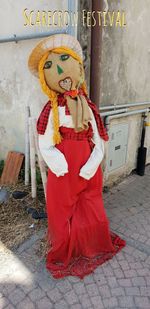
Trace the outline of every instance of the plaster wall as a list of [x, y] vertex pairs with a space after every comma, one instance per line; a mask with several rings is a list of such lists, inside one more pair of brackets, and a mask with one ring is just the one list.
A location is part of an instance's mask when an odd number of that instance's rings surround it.
[[[150, 101], [150, 21], [149, 15], [150, 11], [150, 2], [147, 0], [140, 1], [140, 0], [133, 1], [127, 0], [122, 1], [114, 0], [104, 0], [108, 11], [125, 11], [126, 15], [126, 20], [127, 26], [123, 28], [117, 27], [103, 27], [103, 34], [102, 58], [101, 69], [101, 90], [100, 105], [103, 106], [114, 104], [120, 104], [144, 102]], [[124, 122], [128, 122], [130, 127], [130, 132], [128, 142], [128, 151], [126, 164], [120, 168], [113, 171], [106, 176], [107, 171], [105, 169], [105, 185], [111, 185], [122, 177], [128, 175], [132, 170], [136, 168], [137, 156], [137, 150], [140, 145], [141, 132], [142, 128], [141, 115], [134, 115], [132, 116], [118, 119], [111, 121], [111, 125]], [[147, 127], [147, 131], [145, 141], [145, 145], [148, 148], [147, 163], [150, 163], [150, 127]]]
[[[126, 17], [127, 25], [125, 28], [107, 27], [103, 27], [103, 37], [101, 75], [101, 94], [100, 101], [102, 106], [113, 104], [122, 104], [126, 103], [150, 101], [150, 90], [149, 86], [150, 78], [150, 21], [149, 16], [150, 8], [150, 4], [149, 0], [136, 0], [132, 1], [128, 0], [121, 1], [115, 0], [105, 0], [105, 10], [113, 11], [122, 10], [126, 11]], [[38, 80], [29, 73], [27, 66], [28, 57], [32, 49], [39, 40], [35, 40], [21, 41], [17, 43], [10, 43], [0, 44], [0, 144], [0, 159], [5, 158], [8, 151], [12, 150], [24, 152], [24, 135], [25, 121], [24, 117], [26, 104], [30, 104], [32, 115], [37, 117], [47, 98], [42, 92], [39, 85]], [[50, 31], [55, 29], [44, 27], [24, 27], [24, 21], [22, 13], [26, 7], [30, 10], [64, 10], [68, 9], [68, 0], [58, 0], [50, 2], [47, 0], [28, 1], [30, 0], [15, 1], [9, 0], [10, 1], [1, 0], [0, 5], [0, 37], [16, 35], [24, 35], [33, 33]], [[120, 168], [108, 173], [104, 168], [104, 177], [106, 185], [110, 185], [119, 179], [129, 174], [136, 166], [137, 154], [137, 150], [140, 145], [141, 129], [141, 115], [118, 119], [111, 121], [111, 125], [124, 122], [129, 122], [130, 128], [130, 133], [128, 143], [128, 151], [126, 164]], [[150, 163], [150, 127], [147, 127], [145, 144], [148, 148], [147, 163]], [[107, 160], [107, 150], [103, 164]]]
[[[24, 152], [25, 144], [25, 107], [28, 103], [31, 107], [31, 114], [37, 117], [42, 107], [47, 101], [47, 97], [42, 92], [38, 80], [29, 73], [27, 65], [29, 55], [32, 50], [40, 39], [31, 40], [7, 43], [1, 43], [0, 46], [0, 159], [6, 158], [8, 151], [12, 150]], [[22, 13], [25, 8], [28, 8], [28, 11], [33, 10], [37, 11], [38, 10], [52, 11], [57, 10], [68, 10], [68, 0], [59, 1], [61, 0], [50, 1], [46, 0], [40, 1], [41, 0], [34, 1], [26, 0], [18, 1], [8, 0], [10, 1], [0, 0], [0, 38], [11, 37], [15, 34], [18, 36], [60, 30], [60, 29], [52, 27], [24, 26], [24, 19]]]

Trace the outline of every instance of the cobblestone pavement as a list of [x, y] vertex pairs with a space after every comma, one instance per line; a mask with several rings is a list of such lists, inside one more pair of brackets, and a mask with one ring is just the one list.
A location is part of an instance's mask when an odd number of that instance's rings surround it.
[[150, 166], [147, 166], [144, 178], [137, 175], [129, 176], [121, 183], [103, 195], [107, 213], [110, 219], [111, 229], [121, 235], [127, 242], [127, 246], [111, 260], [99, 267], [91, 274], [87, 276], [82, 280], [76, 277], [68, 277], [64, 279], [53, 279], [45, 268], [44, 259], [36, 256], [35, 249], [38, 239], [42, 234], [34, 236], [23, 244], [17, 251], [13, 252], [10, 251], [0, 256], [0, 309], [5, 308], [10, 309], [14, 308], [29, 309], [35, 308], [44, 309], [65, 309], [70, 308], [74, 309], [85, 308], [96, 308], [100, 309], [105, 308], [150, 308], [150, 208]]

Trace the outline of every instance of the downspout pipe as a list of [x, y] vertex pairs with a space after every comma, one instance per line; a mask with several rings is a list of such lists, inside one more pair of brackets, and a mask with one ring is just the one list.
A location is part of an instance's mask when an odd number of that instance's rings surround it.
[[[91, 53], [90, 58], [91, 56], [90, 73], [90, 97], [93, 102], [99, 107], [100, 93], [100, 81], [101, 73], [100, 75], [101, 57], [102, 37], [102, 27], [99, 26], [98, 15], [97, 13], [95, 17], [96, 21], [96, 24], [92, 27], [91, 28]], [[101, 0], [92, 0], [92, 12], [102, 11], [103, 7], [103, 1]]]
[[110, 124], [110, 120], [114, 119], [128, 116], [133, 115], [144, 113], [148, 115], [149, 111], [150, 113], [150, 108], [148, 108], [146, 109], [136, 110], [125, 113], [113, 115], [107, 116], [106, 117], [104, 121], [104, 122], [106, 126], [107, 131], [109, 131]]

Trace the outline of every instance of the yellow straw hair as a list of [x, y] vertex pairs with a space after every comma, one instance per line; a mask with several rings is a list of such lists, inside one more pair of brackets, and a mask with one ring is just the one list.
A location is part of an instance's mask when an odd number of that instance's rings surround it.
[[[83, 65], [83, 63], [81, 59], [73, 50], [62, 46], [63, 47], [55, 48], [46, 52], [41, 59], [38, 66], [39, 76], [41, 86], [43, 91], [49, 98], [51, 102], [52, 109], [53, 115], [53, 123], [54, 131], [53, 140], [54, 144], [58, 144], [61, 142], [62, 138], [59, 131], [59, 117], [58, 108], [57, 93], [51, 89], [50, 89], [46, 83], [44, 73], [44, 65], [48, 56], [50, 52], [58, 53], [66, 53], [68, 54], [78, 61], [79, 61], [79, 63]], [[84, 81], [81, 86], [82, 89], [87, 96], [87, 89], [85, 81]]]
[[57, 93], [49, 88], [46, 83], [44, 75], [44, 70], [43, 70], [45, 62], [49, 54], [49, 50], [42, 58], [39, 63], [39, 68], [38, 66], [39, 71], [39, 75], [41, 86], [43, 91], [49, 98], [50, 99], [53, 113], [53, 123], [54, 131], [53, 140], [54, 144], [59, 144], [61, 141], [61, 136], [59, 130], [59, 121], [58, 108], [57, 97]]

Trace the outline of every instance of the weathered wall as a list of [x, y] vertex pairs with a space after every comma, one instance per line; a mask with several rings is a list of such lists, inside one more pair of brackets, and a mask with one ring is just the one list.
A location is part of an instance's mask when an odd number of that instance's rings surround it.
[[[0, 159], [5, 158], [9, 150], [24, 151], [24, 133], [25, 121], [24, 117], [25, 113], [25, 106], [28, 102], [31, 106], [32, 114], [37, 116], [42, 106], [47, 100], [41, 90], [38, 82], [36, 78], [32, 76], [28, 70], [27, 64], [29, 55], [31, 51], [40, 39], [21, 41], [17, 43], [4, 43], [0, 44], [0, 120]], [[34, 1], [27, 0], [17, 1], [10, 0], [9, 2], [2, 0], [0, 2], [0, 38], [16, 35], [27, 35], [33, 33], [55, 30], [50, 27], [29, 27], [24, 27], [24, 20], [22, 14], [23, 9], [27, 8], [30, 10], [46, 10], [44, 11], [53, 10], [67, 10], [68, 0], [59, 1], [61, 0], [51, 1], [51, 2], [47, 0], [43, 1], [38, 0]]]
[[[150, 4], [149, 0], [132, 0], [134, 1], [126, 0], [122, 1], [114, 0], [104, 0], [104, 9], [108, 8], [111, 11], [126, 10], [127, 27], [122, 29], [114, 27], [107, 27], [103, 28], [103, 34], [101, 86], [101, 96], [100, 101], [102, 105], [118, 104], [145, 101], [150, 101], [150, 89], [149, 85], [150, 77], [150, 21], [149, 16], [150, 8]], [[37, 116], [42, 106], [47, 99], [42, 93], [37, 80], [28, 72], [27, 63], [28, 57], [31, 50], [40, 39], [13, 43], [0, 44], [0, 142], [0, 158], [4, 158], [9, 150], [13, 150], [24, 151], [24, 112], [26, 103], [30, 102], [32, 113]], [[18, 35], [38, 32], [39, 27], [25, 29], [23, 22], [22, 12], [24, 8], [44, 10], [67, 9], [67, 0], [62, 1], [58, 0], [54, 2], [36, 0], [36, 4], [28, 0], [24, 0], [15, 3], [11, 0], [8, 2], [1, 0], [0, 5], [0, 37], [10, 36], [16, 33]], [[105, 169], [105, 184], [110, 184], [132, 171], [136, 166], [137, 154], [137, 150], [140, 144], [141, 126], [141, 116], [132, 116], [111, 121], [111, 125], [124, 122], [130, 122], [130, 132], [128, 144], [128, 153], [126, 165], [106, 175], [107, 171]], [[90, 47], [90, 28], [81, 28], [80, 35], [80, 40], [83, 47], [85, 56], [86, 78], [89, 82], [90, 48], [86, 52], [86, 46]], [[150, 128], [147, 127], [146, 141], [145, 143], [148, 148], [147, 164], [150, 162]], [[80, 9], [91, 9], [91, 1], [80, 1]], [[51, 29], [44, 28], [39, 30], [46, 31]]]
[[126, 0], [122, 1], [114, 0], [107, 0], [108, 6], [108, 10], [111, 11], [124, 10], [126, 13], [127, 26], [125, 28], [107, 27], [103, 28], [103, 39], [102, 60], [101, 101], [100, 99], [102, 105], [118, 104], [133, 102], [150, 101], [150, 89], [149, 85], [150, 79], [150, 20], [149, 16], [150, 8], [150, 0], [132, 0], [134, 1]]
[[[122, 1], [114, 0], [105, 0], [105, 4], [108, 5], [108, 10], [113, 11], [124, 10], [126, 13], [127, 26], [125, 28], [107, 27], [103, 28], [103, 46], [102, 50], [101, 97], [100, 99], [101, 105], [122, 104], [150, 101], [150, 32], [150, 20], [149, 16], [150, 8], [150, 4], [149, 0], [140, 1], [140, 0], [133, 1], [127, 0]], [[117, 123], [128, 122], [130, 126], [130, 131], [128, 143], [128, 151], [126, 164], [120, 168], [113, 171], [106, 176], [107, 172], [105, 168], [105, 185], [110, 185], [129, 173], [136, 168], [137, 156], [137, 150], [140, 145], [141, 129], [141, 116], [137, 115], [111, 121], [111, 126]], [[148, 148], [147, 163], [150, 163], [150, 127], [147, 127], [147, 132], [145, 142], [145, 144]]]

